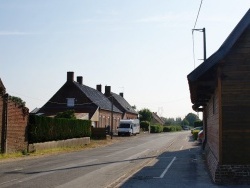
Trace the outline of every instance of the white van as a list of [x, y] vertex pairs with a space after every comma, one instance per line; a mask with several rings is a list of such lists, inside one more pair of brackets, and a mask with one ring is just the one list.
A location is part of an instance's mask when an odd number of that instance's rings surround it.
[[118, 136], [123, 135], [135, 135], [140, 133], [140, 124], [139, 119], [124, 119], [120, 120], [120, 123], [118, 129]]

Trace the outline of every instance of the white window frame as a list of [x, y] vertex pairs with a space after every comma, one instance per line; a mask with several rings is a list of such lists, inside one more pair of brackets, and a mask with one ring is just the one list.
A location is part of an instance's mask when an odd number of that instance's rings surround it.
[[67, 107], [74, 107], [75, 105], [75, 98], [67, 98]]

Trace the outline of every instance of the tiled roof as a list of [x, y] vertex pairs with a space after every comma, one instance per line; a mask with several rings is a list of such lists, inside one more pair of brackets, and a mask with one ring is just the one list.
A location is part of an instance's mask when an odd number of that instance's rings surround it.
[[154, 120], [161, 124], [164, 124], [164, 121], [156, 114], [158, 113], [153, 112], [152, 115], [153, 119], [156, 119]]
[[224, 42], [218, 50], [199, 66], [194, 70], [187, 76], [188, 80], [192, 82], [198, 80], [198, 79], [215, 65], [226, 56], [231, 49], [242, 34], [250, 25], [250, 8], [244, 16]]
[[126, 112], [132, 113], [134, 114], [138, 114], [126, 100], [121, 96], [115, 93], [111, 92], [112, 95], [115, 99], [121, 106], [124, 110]]
[[2, 81], [0, 77], [0, 94], [4, 94], [6, 91], [6, 90], [5, 86], [4, 86]]
[[[82, 85], [77, 82], [74, 82], [74, 83], [89, 99], [101, 109], [106, 110], [107, 110], [111, 111], [111, 108], [112, 104], [106, 96], [100, 92], [92, 88], [85, 85]], [[122, 113], [117, 107], [113, 105], [113, 111], [115, 112]]]

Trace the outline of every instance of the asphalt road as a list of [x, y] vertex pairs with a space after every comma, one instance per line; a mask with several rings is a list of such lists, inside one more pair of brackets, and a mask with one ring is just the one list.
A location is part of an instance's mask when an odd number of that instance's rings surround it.
[[35, 187], [49, 187], [66, 188], [70, 187], [74, 188], [81, 187], [91, 188], [108, 187], [197, 187], [218, 187], [212, 183], [204, 164], [204, 160], [202, 158], [200, 146], [190, 139], [190, 131], [182, 131], [184, 132], [172, 133], [150, 134], [140, 134], [139, 136], [123, 137], [120, 142], [104, 147], [76, 152], [31, 159], [0, 163], [0, 187], [20, 187], [24, 188]]
[[39, 158], [24, 160], [14, 161], [6, 163], [0, 163], [0, 187], [61, 187], [102, 187], [115, 186], [117, 183], [140, 167], [141, 167], [151, 158], [156, 156], [161, 150], [166, 148], [180, 135], [175, 133], [161, 134], [142, 134], [131, 137], [126, 137], [122, 139], [123, 141], [104, 147], [88, 150]]

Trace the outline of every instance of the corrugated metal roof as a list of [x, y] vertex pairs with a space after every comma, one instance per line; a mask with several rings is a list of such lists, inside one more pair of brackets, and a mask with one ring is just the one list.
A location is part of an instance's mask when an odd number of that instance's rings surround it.
[[[92, 88], [85, 85], [82, 85], [77, 82], [74, 82], [74, 83], [89, 99], [101, 109], [111, 111], [111, 105], [112, 105], [108, 98], [103, 94], [97, 90]], [[122, 113], [117, 107], [113, 105], [113, 111], [115, 112]]]
[[241, 20], [234, 29], [221, 46], [218, 50], [205, 61], [201, 64], [187, 76], [188, 80], [192, 82], [198, 80], [200, 77], [201, 76], [214, 66], [221, 60], [226, 56], [231, 49], [242, 34], [245, 30], [246, 28], [250, 26], [250, 8]]

